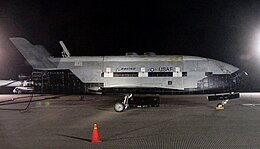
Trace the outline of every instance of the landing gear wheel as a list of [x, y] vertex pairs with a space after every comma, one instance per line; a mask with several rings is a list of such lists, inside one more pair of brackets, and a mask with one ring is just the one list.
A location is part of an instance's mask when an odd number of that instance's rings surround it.
[[217, 106], [218, 107], [223, 107], [223, 104], [222, 103], [218, 103]]
[[223, 110], [224, 109], [224, 105], [222, 103], [218, 103], [216, 107], [217, 110]]
[[123, 112], [125, 109], [125, 105], [122, 103], [116, 103], [114, 107], [114, 110], [117, 112]]

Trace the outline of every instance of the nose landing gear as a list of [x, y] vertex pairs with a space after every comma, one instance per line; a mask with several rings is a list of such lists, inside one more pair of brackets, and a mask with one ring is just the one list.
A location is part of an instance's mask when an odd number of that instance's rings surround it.
[[222, 100], [222, 102], [217, 104], [216, 109], [217, 110], [222, 110], [224, 109], [224, 105], [227, 104], [230, 99], [232, 99], [239, 98], [240, 96], [240, 94], [239, 93], [235, 93], [231, 92], [233, 93], [219, 95], [209, 96], [208, 95], [208, 99], [209, 101]]
[[225, 99], [227, 100], [224, 100], [220, 103], [217, 104], [216, 109], [217, 110], [224, 110], [224, 105], [228, 103], [229, 99]]

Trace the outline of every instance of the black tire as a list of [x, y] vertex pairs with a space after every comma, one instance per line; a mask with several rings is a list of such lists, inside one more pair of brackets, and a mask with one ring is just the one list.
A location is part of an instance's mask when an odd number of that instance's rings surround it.
[[123, 112], [125, 109], [125, 105], [122, 103], [116, 103], [114, 107], [114, 110], [117, 112]]
[[223, 107], [223, 104], [222, 103], [218, 103], [216, 107]]

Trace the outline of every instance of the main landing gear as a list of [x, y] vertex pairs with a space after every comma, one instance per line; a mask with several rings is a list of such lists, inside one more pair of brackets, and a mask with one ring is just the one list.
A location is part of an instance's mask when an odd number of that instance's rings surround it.
[[125, 94], [124, 100], [121, 104], [121, 102], [115, 104], [114, 109], [117, 112], [122, 112], [129, 107], [159, 107], [160, 101], [159, 96], [153, 95], [139, 95], [127, 94], [126, 96]]
[[230, 99], [235, 99], [240, 97], [240, 94], [239, 93], [235, 93], [233, 92], [229, 94], [216, 95], [212, 96], [208, 96], [208, 99], [209, 101], [222, 100], [222, 102], [217, 104], [216, 109], [218, 110], [222, 110], [224, 109], [224, 105], [227, 104]]
[[114, 110], [117, 112], [122, 112], [129, 107], [129, 99], [133, 97], [133, 94], [127, 94], [129, 95], [125, 95], [124, 100], [122, 103], [116, 103], [114, 107]]

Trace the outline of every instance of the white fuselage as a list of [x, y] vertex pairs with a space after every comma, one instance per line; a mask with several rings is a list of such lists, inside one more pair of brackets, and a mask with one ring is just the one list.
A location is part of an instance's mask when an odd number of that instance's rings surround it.
[[196, 88], [198, 80], [200, 80], [206, 77], [205, 73], [220, 74], [230, 74], [238, 70], [238, 68], [226, 63], [212, 59], [193, 56], [165, 55], [148, 56], [142, 55], [136, 56], [101, 56], [87, 57], [83, 56], [79, 57], [55, 58], [49, 58], [49, 60], [57, 65], [57, 69], [70, 69], [82, 82], [87, 83], [103, 83], [105, 88], [106, 87], [153, 87], [175, 89], [182, 90], [185, 88]]

